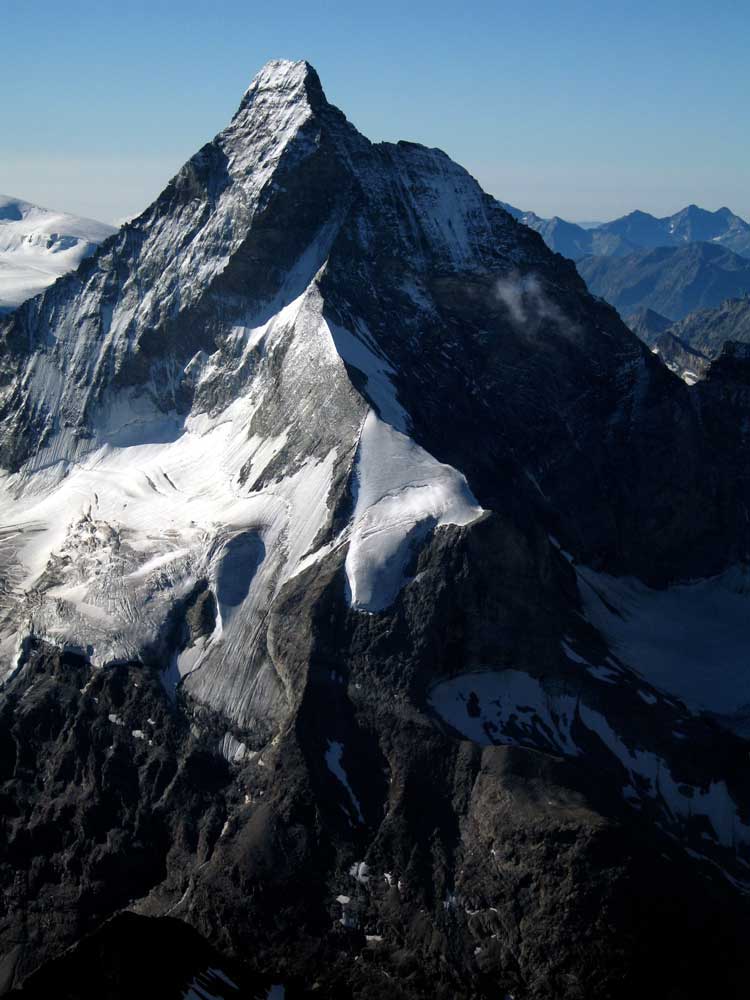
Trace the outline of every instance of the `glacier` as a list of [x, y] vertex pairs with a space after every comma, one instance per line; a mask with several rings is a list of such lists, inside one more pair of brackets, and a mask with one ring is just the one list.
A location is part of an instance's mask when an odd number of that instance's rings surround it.
[[84, 259], [94, 253], [98, 245], [116, 232], [116, 227], [66, 213], [53, 211], [10, 196], [0, 195], [0, 314], [12, 310], [26, 300], [40, 293], [65, 273], [75, 270]]

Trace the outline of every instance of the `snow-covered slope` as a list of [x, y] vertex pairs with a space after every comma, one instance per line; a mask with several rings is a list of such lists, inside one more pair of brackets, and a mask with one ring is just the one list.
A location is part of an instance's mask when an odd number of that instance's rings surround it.
[[715, 578], [684, 583], [663, 589], [651, 589], [637, 579], [612, 577], [581, 566], [578, 570], [581, 592], [588, 618], [608, 640], [614, 653], [657, 687], [679, 698], [695, 712], [709, 711], [725, 717], [746, 732], [750, 730], [750, 665], [747, 626], [750, 615], [750, 581], [746, 567], [736, 567]]
[[96, 221], [50, 210], [16, 198], [0, 195], [0, 312], [9, 311], [46, 288], [62, 275], [76, 268], [84, 258], [90, 255], [102, 241], [116, 232], [116, 228]]
[[[4, 606], [6, 629], [2, 646], [8, 670], [29, 632], [67, 648], [82, 649], [98, 665], [133, 659], [176, 660], [177, 677], [192, 674], [196, 694], [241, 721], [250, 702], [270, 714], [282, 691], [258, 637], [272, 601], [286, 581], [314, 561], [323, 536], [325, 554], [350, 542], [347, 569], [354, 606], [378, 611], [396, 599], [412, 544], [439, 524], [466, 523], [482, 514], [464, 479], [380, 419], [353, 392], [334, 340], [320, 312], [320, 297], [312, 287], [260, 326], [233, 329], [233, 348], [254, 373], [242, 395], [213, 412], [192, 412], [182, 421], [173, 414], [158, 415], [123, 399], [100, 410], [99, 440], [72, 460], [43, 450], [20, 472], [5, 478], [1, 520], [11, 526], [4, 539], [13, 583], [11, 603]], [[164, 628], [171, 611], [205, 579], [217, 597], [215, 628], [184, 649], [171, 649]], [[329, 502], [337, 464], [352, 461], [359, 493], [351, 524], [331, 535]], [[268, 437], [251, 431], [254, 419], [268, 403], [273, 368], [287, 399], [303, 401], [297, 419]], [[314, 415], [304, 404], [305, 394], [326, 403], [331, 444], [310, 455], [300, 450], [304, 427]], [[195, 360], [197, 392], [207, 391], [215, 379], [219, 356]], [[281, 462], [274, 475], [267, 477], [267, 468]]]

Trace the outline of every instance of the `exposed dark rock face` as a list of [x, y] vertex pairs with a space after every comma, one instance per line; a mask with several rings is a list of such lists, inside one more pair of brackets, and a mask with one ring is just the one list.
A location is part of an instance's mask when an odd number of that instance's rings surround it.
[[[747, 383], [738, 349], [695, 392], [673, 376], [602, 301], [591, 298], [572, 263], [552, 253], [441, 152], [406, 143], [372, 145], [329, 104], [308, 64], [272, 63], [258, 76], [229, 127], [187, 164], [157, 201], [78, 271], [23, 307], [3, 328], [3, 506], [9, 526], [0, 539], [3, 579], [0, 649], [5, 673], [0, 723], [3, 811], [1, 956], [4, 989], [77, 991], [82, 967], [93, 965], [100, 995], [125, 996], [133, 980], [121, 957], [152, 933], [181, 952], [158, 982], [164, 996], [206, 992], [245, 995], [282, 983], [290, 996], [587, 998], [744, 996], [748, 970], [741, 943], [750, 885], [750, 807], [746, 779], [745, 631], [734, 626], [747, 594]], [[686, 582], [717, 576], [734, 643], [720, 663], [738, 704], [716, 703], [710, 678], [688, 697], [666, 680], [661, 664], [674, 651], [649, 608], [693, 593]]]
[[4, 937], [19, 945], [15, 977], [19, 980], [59, 947], [56, 942], [71, 941], [95, 929], [103, 920], [161, 882], [186, 847], [190, 854], [211, 851], [226, 816], [223, 795], [231, 782], [229, 765], [190, 736], [190, 719], [170, 704], [156, 672], [132, 665], [94, 671], [82, 658], [41, 647], [30, 652], [24, 672], [8, 684], [4, 694], [2, 730], [4, 753], [2, 878]]

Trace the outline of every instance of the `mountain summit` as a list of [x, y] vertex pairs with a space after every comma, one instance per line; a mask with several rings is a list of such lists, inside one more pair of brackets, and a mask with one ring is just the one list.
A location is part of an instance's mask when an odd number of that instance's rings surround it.
[[[0, 861], [5, 910], [0, 939], [5, 987], [104, 991], [156, 917], [163, 940], [192, 942], [165, 955], [175, 992], [242, 979], [330, 996], [590, 998], [664, 992], [741, 996], [749, 969], [715, 959], [718, 949], [739, 949], [750, 885], [750, 805], [745, 778], [750, 697], [746, 633], [749, 482], [746, 478], [747, 359], [735, 351], [710, 380], [690, 388], [668, 371], [575, 272], [442, 152], [407, 142], [371, 144], [327, 100], [309, 64], [272, 61], [255, 77], [231, 123], [182, 167], [157, 200], [69, 275], [1, 322], [2, 557], [0, 755], [5, 813]], [[99, 980], [85, 980], [91, 954], [111, 956]]]

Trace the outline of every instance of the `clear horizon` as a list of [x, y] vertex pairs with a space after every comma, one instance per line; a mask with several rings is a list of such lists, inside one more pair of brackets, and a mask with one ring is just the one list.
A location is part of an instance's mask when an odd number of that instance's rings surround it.
[[251, 78], [269, 58], [305, 58], [317, 68], [329, 99], [371, 140], [408, 139], [441, 148], [470, 171], [489, 193], [522, 209], [576, 221], [606, 221], [638, 208], [665, 217], [693, 202], [712, 211], [724, 206], [750, 220], [750, 194], [747, 183], [750, 137], [742, 125], [750, 77], [745, 54], [748, 27], [746, 6], [725, 0], [710, 9], [696, 2], [633, 3], [626, 11], [602, 11], [600, 5], [575, 0], [564, 7], [546, 1], [535, 6], [533, 19], [511, 4], [474, 3], [460, 13], [454, 4], [416, 2], [408, 10], [390, 0], [364, 13], [337, 1], [314, 9], [292, 0], [278, 13], [229, 0], [207, 15], [203, 4], [135, 0], [127, 8], [109, 9], [88, 0], [26, 2], [5, 0], [0, 21], [13, 46], [4, 53], [0, 74], [6, 99], [0, 111], [4, 147], [0, 165], [0, 193], [112, 223], [138, 213], [156, 197], [179, 167], [228, 122]]

